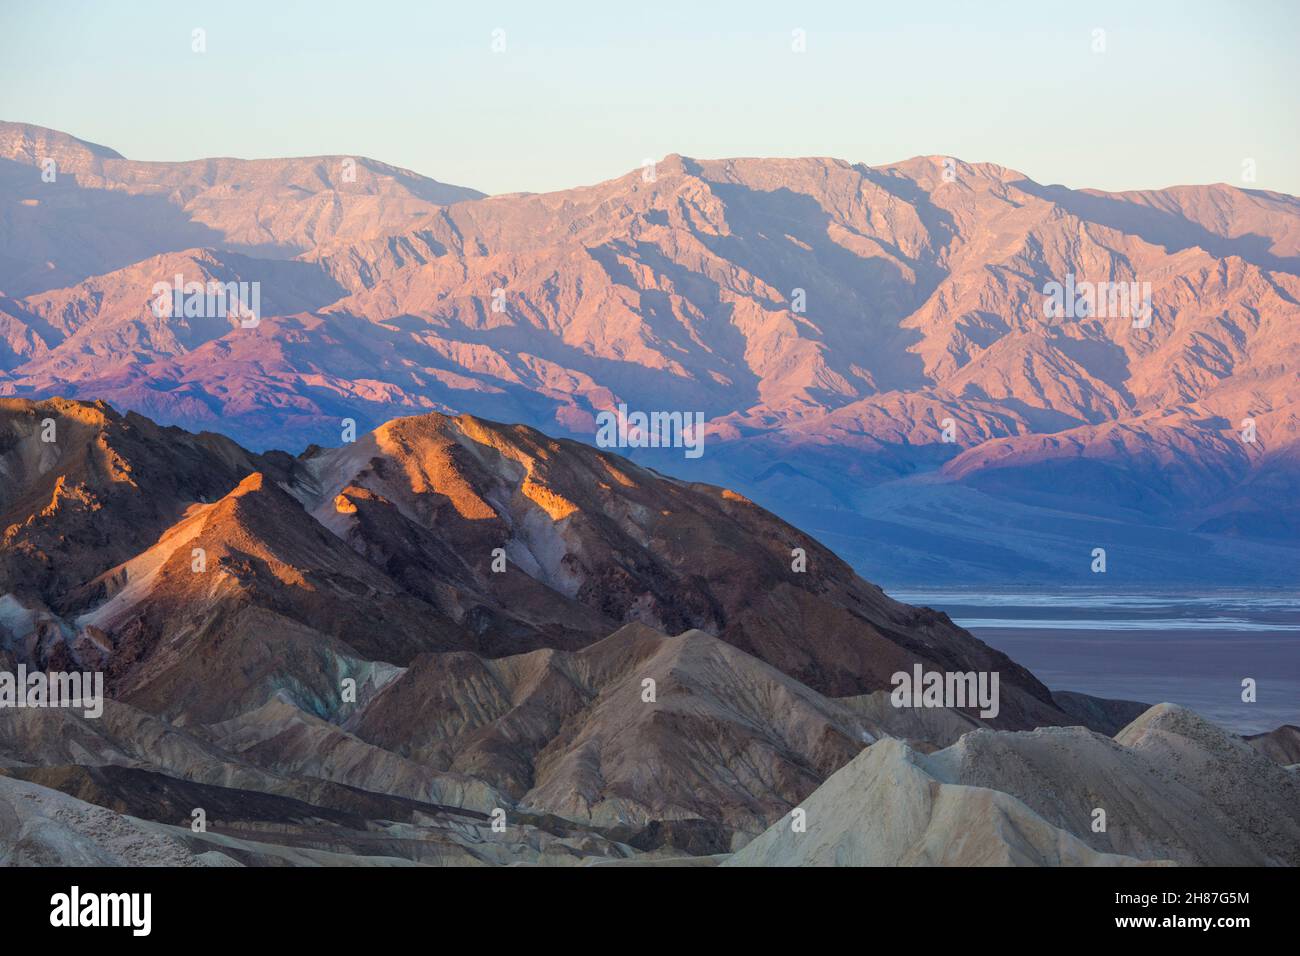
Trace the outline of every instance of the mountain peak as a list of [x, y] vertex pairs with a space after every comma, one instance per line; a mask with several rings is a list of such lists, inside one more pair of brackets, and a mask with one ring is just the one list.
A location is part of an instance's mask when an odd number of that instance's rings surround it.
[[253, 472], [241, 480], [237, 486], [229, 493], [228, 497], [235, 498], [262, 491], [266, 485], [265, 475], [261, 472]]
[[[672, 153], [653, 165], [592, 186], [534, 195], [444, 197], [404, 173], [363, 159], [345, 172], [342, 158], [142, 164], [113, 159], [54, 193], [17, 168], [14, 241], [1, 245], [0, 393], [100, 397], [192, 429], [219, 429], [257, 447], [327, 444], [345, 416], [364, 430], [415, 411], [463, 412], [591, 442], [600, 413], [615, 408], [703, 415], [709, 450], [698, 461], [647, 448], [634, 453], [685, 477], [697, 476], [805, 522], [896, 528], [885, 548], [846, 535], [839, 547], [860, 567], [898, 582], [928, 580], [938, 560], [954, 582], [1032, 575], [1080, 582], [1078, 560], [1114, 522], [1138, 515], [1162, 529], [1160, 559], [1128, 563], [1138, 577], [1230, 583], [1295, 583], [1294, 565], [1270, 550], [1300, 535], [1300, 513], [1276, 511], [1276, 488], [1300, 488], [1296, 372], [1300, 347], [1300, 204], [1293, 198], [1220, 186], [1112, 193], [1040, 185], [1009, 167], [930, 155], [876, 168], [825, 157], [700, 159]], [[261, 325], [251, 330], [222, 317], [160, 318], [151, 311], [153, 285], [179, 275], [261, 290]], [[509, 445], [548, 521], [590, 508], [547, 474], [547, 443], [487, 427], [428, 424], [469, 443], [447, 474], [473, 467], [473, 445]], [[949, 525], [932, 548], [931, 508], [958, 508], [980, 527]], [[1033, 547], [1008, 528], [1047, 520], [1052, 540]], [[499, 505], [452, 495], [459, 505], [490, 520]], [[1193, 556], [1207, 548], [1220, 559], [1208, 565]]]
[[90, 159], [103, 160], [123, 160], [124, 156], [110, 148], [83, 140], [66, 133], [32, 124], [18, 122], [0, 121], [0, 158], [36, 165], [46, 159], [54, 159], [62, 165], [71, 164], [80, 166]]

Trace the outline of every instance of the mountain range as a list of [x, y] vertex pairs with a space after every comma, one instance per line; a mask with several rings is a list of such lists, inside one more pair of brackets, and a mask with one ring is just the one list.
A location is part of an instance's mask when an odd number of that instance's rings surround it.
[[[1290, 864], [1300, 862], [1300, 777], [1295, 774], [1296, 727], [1242, 740], [1179, 708], [1100, 699], [1052, 688], [936, 611], [897, 603], [815, 540], [732, 490], [661, 475], [621, 456], [530, 428], [435, 412], [395, 419], [334, 448], [253, 452], [223, 436], [164, 426], [99, 401], [0, 399], [0, 671], [98, 672], [106, 676], [102, 715], [76, 707], [0, 707], [0, 864], [193, 865], [801, 864], [875, 862]], [[997, 673], [997, 713], [971, 706], [899, 707], [890, 695], [896, 671]], [[1110, 829], [1094, 832], [1091, 813], [1098, 804], [1113, 814]], [[807, 829], [790, 829], [792, 811], [804, 812]]]
[[[1300, 356], [1300, 200], [1218, 184], [1119, 194], [1042, 185], [1006, 167], [925, 156], [878, 168], [831, 159], [698, 160], [676, 155], [604, 183], [552, 193], [487, 196], [360, 157], [146, 163], [38, 126], [0, 125], [0, 394], [32, 401], [55, 396], [105, 401], [173, 426], [220, 432], [255, 452], [337, 445], [350, 420], [364, 433], [400, 416], [440, 413], [523, 423], [549, 436], [594, 442], [599, 414], [622, 404], [634, 410], [700, 412], [708, 422], [704, 455], [693, 461], [676, 449], [619, 449], [659, 473], [727, 487], [814, 534], [859, 572], [889, 585], [1051, 582], [1058, 585], [1294, 585], [1300, 578], [1298, 363]], [[155, 286], [179, 276], [187, 282], [258, 283], [261, 315], [252, 328], [225, 316], [158, 316]], [[1144, 317], [1114, 314], [1103, 295], [1092, 309], [1051, 309], [1051, 288], [1087, 283], [1146, 290]], [[1093, 573], [1094, 549], [1107, 550], [1106, 578]]]

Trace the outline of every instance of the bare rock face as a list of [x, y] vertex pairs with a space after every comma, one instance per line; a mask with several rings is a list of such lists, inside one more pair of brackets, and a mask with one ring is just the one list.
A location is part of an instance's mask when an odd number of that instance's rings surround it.
[[[220, 159], [175, 163], [129, 161], [114, 151], [56, 131], [25, 124], [0, 122], [0, 188], [25, 200], [0, 234], [0, 290], [15, 296], [64, 287], [162, 253], [211, 246], [287, 259], [333, 235], [365, 236], [432, 215], [442, 204], [481, 197], [478, 191], [444, 184], [364, 157], [318, 157], [251, 161]], [[55, 162], [53, 183], [41, 179], [47, 159]]]
[[436, 655], [418, 660], [347, 725], [358, 737], [428, 766], [483, 779], [513, 797], [521, 807], [603, 827], [648, 827], [655, 821], [709, 821], [721, 834], [755, 833], [874, 739], [868, 723], [762, 662], [698, 630], [671, 638], [635, 623], [576, 653], [544, 651], [489, 662], [469, 655]]
[[912, 749], [927, 753], [949, 746], [966, 734], [980, 727], [980, 720], [958, 710], [946, 708], [926, 708], [896, 707], [891, 700], [891, 693], [881, 690], [870, 694], [838, 699], [840, 704], [863, 719], [880, 736], [894, 737], [905, 741]]
[[1113, 736], [1148, 710], [1151, 705], [1134, 701], [1098, 698], [1072, 691], [1054, 691], [1052, 697], [1055, 704], [1076, 719], [1078, 723], [1104, 735]]
[[1300, 728], [1293, 725], [1284, 725], [1268, 733], [1248, 736], [1244, 738], [1250, 745], [1276, 763], [1285, 766], [1292, 766], [1300, 764]]
[[0, 776], [0, 866], [177, 866], [200, 865], [180, 840], [102, 807], [73, 798], [41, 786]]
[[[1034, 551], [1001, 526], [998, 508], [1016, 507], [1013, 528], [1033, 519], [1068, 539], [1072, 526], [1055, 509], [1103, 521], [1136, 516], [1169, 534], [1160, 561], [1134, 561], [1144, 574], [1196, 575], [1188, 550], [1214, 549], [1220, 577], [1296, 583], [1275, 551], [1300, 539], [1300, 515], [1276, 503], [1300, 492], [1297, 365], [1300, 360], [1300, 213], [1293, 197], [1220, 185], [1117, 194], [1046, 187], [999, 165], [958, 163], [951, 183], [934, 156], [873, 168], [830, 159], [662, 160], [650, 184], [637, 172], [591, 186], [542, 195], [483, 196], [368, 160], [347, 158], [142, 164], [52, 130], [0, 123], [1, 188], [17, 210], [0, 246], [0, 394], [88, 396], [190, 428], [219, 428], [251, 447], [298, 446], [336, 434], [342, 407], [365, 428], [422, 411], [464, 412], [591, 438], [597, 412], [612, 408], [697, 410], [707, 418], [711, 453], [690, 473], [729, 486], [800, 521], [827, 512], [872, 517], [895, 553], [864, 546], [851, 555], [858, 566], [923, 576], [938, 558], [915, 553], [913, 528], [944, 536], [948, 560], [968, 574], [988, 574], [1011, 549], [1024, 570], [1050, 576], [1049, 546]], [[263, 320], [253, 328], [213, 317], [161, 321], [148, 310], [155, 282], [187, 280], [260, 283]], [[882, 486], [905, 502], [950, 509], [953, 494], [973, 527], [951, 530], [860, 500], [862, 489]], [[1055, 287], [1078, 289], [1106, 282], [1090, 296], [1047, 308]], [[64, 178], [41, 183], [41, 157], [57, 159]]]
[[223, 496], [259, 464], [259, 459], [227, 439], [213, 434], [192, 435], [175, 428], [163, 428], [136, 414], [120, 415], [105, 403], [0, 399], [0, 469], [5, 479], [0, 485], [0, 591], [39, 601], [63, 612], [78, 600], [74, 592], [98, 574], [154, 545], [165, 530], [183, 517], [189, 506]]
[[[885, 689], [893, 672], [914, 668], [1000, 672], [1002, 701], [995, 725], [1024, 727], [1067, 720], [1032, 675], [935, 613], [895, 603], [815, 541], [739, 496], [714, 487], [677, 482], [580, 443], [552, 439], [528, 428], [434, 414], [393, 421], [355, 442], [295, 460], [279, 452], [257, 456], [214, 436], [188, 436], [100, 406], [9, 401], [0, 425], [13, 436], [2, 460], [15, 479], [5, 499], [7, 583], [22, 607], [65, 612], [44, 636], [20, 635], [40, 663], [74, 657], [105, 667], [119, 693], [152, 711], [226, 719], [284, 684], [273, 669], [289, 661], [298, 697], [312, 713], [331, 715], [332, 687], [362, 660], [406, 665], [420, 652], [460, 649], [494, 657], [545, 647], [578, 649], [633, 621], [672, 634], [696, 628], [712, 634], [830, 697]], [[53, 415], [57, 440], [45, 443], [37, 425]], [[231, 667], [231, 683], [203, 690]], [[802, 549], [807, 570], [797, 570], [793, 550]]]
[[[11, 862], [326, 864], [668, 863], [683, 856], [740, 863], [1295, 864], [1300, 838], [1296, 777], [1250, 744], [1168, 704], [1149, 709], [1111, 739], [1072, 725], [1082, 720], [1108, 729], [1135, 705], [1051, 693], [1030, 674], [934, 612], [895, 603], [814, 540], [730, 491], [666, 478], [617, 456], [521, 427], [435, 413], [391, 422], [338, 448], [257, 455], [214, 435], [191, 435], [92, 403], [8, 400], [0, 409], [5, 535], [0, 640], [5, 665], [103, 671], [110, 697], [98, 719], [70, 709], [0, 709], [0, 789], [22, 797], [0, 822]], [[892, 671], [998, 672], [999, 716], [980, 720], [972, 708], [897, 708], [889, 697]], [[189, 804], [211, 809], [214, 830], [196, 834], [176, 813]], [[806, 813], [807, 831], [788, 829], [794, 808]], [[807, 571], [788, 560], [802, 548]]]
[[803, 802], [807, 832], [793, 831], [790, 818], [779, 822], [728, 861], [732, 865], [781, 865], [983, 863], [1038, 865], [1059, 863], [1104, 864], [1139, 862], [1227, 866], [1296, 865], [1300, 852], [1300, 780], [1241, 741], [1185, 709], [1160, 703], [1110, 739], [1081, 728], [1048, 728], [1016, 733], [979, 730], [926, 757], [893, 740], [872, 745]]
[[[377, 824], [368, 824], [366, 818], [291, 800], [205, 786], [121, 768], [93, 770], [75, 767], [32, 773], [49, 786], [0, 774], [0, 866], [478, 866], [517, 863], [576, 865], [594, 860], [621, 860], [635, 854], [631, 848], [588, 834], [555, 834], [531, 824], [518, 824], [510, 838], [495, 838], [486, 818], [416, 805], [404, 809], [409, 821], [398, 822], [393, 807], [385, 808], [391, 816]], [[188, 807], [196, 803], [214, 809], [214, 828], [197, 833], [186, 820]], [[132, 816], [125, 808], [132, 804], [152, 814], [170, 814], [168, 822]], [[74, 790], [91, 799], [85, 800], [64, 790]]]
[[[400, 829], [449, 812], [480, 821], [503, 811], [522, 828], [505, 841], [530, 860], [726, 852], [757, 834], [874, 740], [894, 732], [937, 746], [983, 722], [962, 711], [905, 714], [879, 700], [894, 670], [999, 671], [1002, 698], [995, 726], [1023, 727], [1069, 721], [1033, 676], [937, 614], [895, 603], [808, 536], [724, 489], [667, 479], [624, 459], [523, 427], [434, 414], [396, 421], [337, 449], [255, 455], [222, 438], [164, 429], [101, 404], [8, 400], [0, 410], [6, 544], [0, 634], [6, 665], [103, 671], [110, 698], [100, 719], [65, 710], [0, 710], [0, 767], [28, 782], [168, 827], [178, 822], [149, 810], [143, 793], [169, 793], [168, 808], [203, 797], [224, 814], [225, 836], [246, 841], [309, 816], [345, 855], [363, 853], [362, 820], [389, 819]], [[431, 846], [401, 830], [388, 850], [403, 860], [455, 862], [466, 852], [449, 822]], [[230, 816], [238, 798], [244, 792], [261, 817]], [[267, 849], [227, 848], [236, 860], [266, 859]]]
[[[696, 628], [716, 635], [830, 696], [847, 695], [888, 686], [889, 676], [917, 659], [978, 670], [1001, 669], [1012, 688], [1010, 710], [1036, 723], [1056, 710], [1044, 688], [1005, 657], [961, 634], [943, 616], [902, 606], [861, 580], [825, 547], [747, 501], [722, 489], [669, 480], [628, 461], [575, 442], [551, 439], [524, 427], [430, 414], [389, 422], [352, 446], [316, 453], [304, 462], [307, 477], [293, 486], [309, 511], [357, 549], [437, 601], [432, 587], [418, 583], [448, 576], [493, 594], [502, 606], [521, 609], [552, 636], [551, 646], [578, 647], [632, 620], [672, 634]], [[537, 646], [512, 638], [487, 652], [499, 653]], [[803, 549], [810, 571], [794, 571], [793, 549]], [[341, 493], [358, 509], [356, 514], [340, 513], [335, 500]], [[503, 572], [491, 571], [497, 548], [504, 551]], [[454, 618], [467, 612], [463, 605], [445, 608]], [[482, 608], [478, 625], [491, 641]]]
[[892, 738], [872, 746], [839, 772], [794, 811], [724, 863], [728, 866], [843, 866], [1138, 865], [1140, 860], [1097, 852], [1072, 834], [1051, 825], [1015, 798], [997, 790], [948, 784], [927, 773], [926, 759]]
[[[146, 164], [48, 129], [0, 126], [0, 667], [102, 671], [110, 694], [101, 719], [66, 710], [0, 710], [0, 862], [189, 865], [626, 864], [729, 861], [735, 864], [1300, 864], [1293, 727], [1243, 743], [1182, 709], [1058, 693], [936, 612], [895, 602], [846, 564], [880, 569], [1009, 566], [1046, 574], [1077, 516], [1160, 544], [1125, 556], [1138, 571], [1230, 555], [1215, 574], [1293, 578], [1298, 462], [1300, 220], [1292, 197], [1214, 186], [1115, 195], [1042, 186], [1002, 166], [959, 164], [950, 183], [933, 157], [873, 168], [824, 159], [699, 161], [670, 155], [649, 184], [637, 173], [582, 189], [491, 198], [360, 157]], [[597, 414], [621, 404], [702, 413], [710, 455], [675, 478], [553, 432], [591, 440]], [[889, 677], [913, 669], [999, 674], [1000, 712], [893, 706]], [[1107, 309], [1043, 310], [1050, 284], [1106, 280], [1149, 296], [1149, 322]], [[256, 287], [258, 315], [160, 313], [158, 285]], [[813, 519], [836, 552], [753, 502]], [[191, 807], [210, 809], [209, 832], [189, 828]]]

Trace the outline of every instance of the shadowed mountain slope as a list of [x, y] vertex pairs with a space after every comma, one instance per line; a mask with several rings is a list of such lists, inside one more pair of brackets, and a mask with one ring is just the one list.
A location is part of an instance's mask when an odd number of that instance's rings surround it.
[[[1148, 548], [1122, 541], [1128, 582], [1198, 580], [1212, 563], [1218, 583], [1293, 583], [1300, 518], [1289, 504], [1300, 491], [1297, 366], [1300, 362], [1300, 207], [1294, 197], [1221, 185], [1114, 194], [1041, 185], [1006, 167], [922, 157], [875, 168], [825, 158], [700, 160], [669, 155], [653, 169], [566, 191], [485, 198], [363, 159], [344, 180], [342, 158], [138, 164], [56, 132], [9, 123], [0, 129], [1, 185], [10, 237], [0, 251], [0, 394], [98, 397], [189, 428], [218, 428], [255, 449], [331, 441], [344, 417], [371, 429], [399, 414], [461, 411], [591, 440], [595, 414], [625, 401], [633, 410], [698, 410], [709, 422], [709, 453], [699, 462], [666, 455], [645, 459], [664, 471], [733, 488], [826, 537], [848, 524], [870, 525], [872, 548], [849, 535], [835, 547], [868, 576], [895, 581], [1081, 578], [1076, 555], [1140, 525]], [[260, 283], [264, 319], [253, 329], [217, 317], [160, 323], [148, 310], [154, 284], [175, 277]], [[1103, 285], [1090, 298], [1047, 309], [1051, 286]], [[42, 184], [40, 158], [49, 155], [70, 173]], [[154, 204], [136, 217], [118, 206]]]
[[1003, 700], [997, 725], [1031, 726], [1065, 720], [1046, 688], [1013, 662], [956, 627], [942, 614], [895, 603], [812, 539], [731, 491], [672, 480], [580, 443], [554, 440], [528, 428], [434, 414], [394, 421], [338, 449], [258, 456], [211, 436], [189, 436], [107, 408], [53, 400], [44, 403], [6, 402], [0, 426], [10, 437], [0, 462], [11, 481], [4, 501], [4, 587], [31, 653], [40, 662], [75, 660], [104, 667], [118, 687], [135, 695], [161, 680], [169, 701], [235, 707], [230, 689], [205, 694], [191, 683], [220, 664], [200, 649], [219, 646], [225, 665], [235, 666], [225, 639], [243, 643], [254, 619], [287, 644], [277, 654], [250, 643], [255, 658], [301, 660], [320, 634], [352, 657], [406, 665], [420, 651], [463, 649], [495, 657], [545, 647], [577, 649], [634, 620], [666, 632], [705, 630], [827, 695], [842, 696], [887, 688], [890, 674], [920, 664], [927, 669], [1001, 672]]
[[[811, 538], [730, 490], [672, 479], [608, 452], [518, 426], [435, 413], [392, 421], [337, 448], [256, 454], [214, 434], [191, 435], [97, 403], [9, 400], [0, 405], [3, 530], [0, 666], [103, 672], [109, 697], [99, 718], [73, 708], [0, 708], [0, 855], [9, 860], [254, 864], [666, 862], [675, 856], [728, 854], [862, 767], [871, 773], [850, 789], [883, 799], [881, 847], [861, 849], [866, 861], [1104, 863], [1144, 860], [1277, 862], [1293, 855], [1298, 836], [1281, 807], [1296, 778], [1251, 747], [1176, 709], [1153, 708], [1111, 741], [1069, 724], [1110, 728], [1135, 705], [1051, 692], [1028, 672], [935, 612], [896, 603]], [[977, 708], [900, 708], [890, 699], [891, 674], [915, 669], [999, 675], [998, 715], [980, 719]], [[1087, 808], [1067, 782], [1081, 771], [1113, 815], [1104, 841], [1077, 826]], [[210, 810], [211, 833], [185, 830], [186, 804]], [[959, 825], [984, 835], [958, 846], [950, 835]], [[1187, 838], [1192, 819], [1225, 836]], [[765, 837], [736, 860], [770, 853]]]

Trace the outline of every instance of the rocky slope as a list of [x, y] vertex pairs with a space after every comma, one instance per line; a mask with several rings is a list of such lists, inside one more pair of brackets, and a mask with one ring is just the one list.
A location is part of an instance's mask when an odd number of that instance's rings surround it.
[[[12, 596], [14, 621], [58, 620], [14, 634], [41, 664], [69, 660], [104, 668], [122, 695], [148, 697], [152, 711], [184, 706], [212, 720], [243, 704], [237, 686], [203, 692], [214, 667], [250, 671], [292, 659], [301, 693], [320, 695], [335, 675], [320, 653], [405, 666], [420, 652], [461, 649], [494, 657], [544, 647], [578, 649], [635, 620], [671, 634], [698, 627], [826, 694], [840, 697], [887, 688], [890, 674], [913, 667], [1001, 672], [1001, 726], [1031, 726], [1065, 720], [1045, 686], [938, 613], [895, 603], [812, 539], [730, 491], [667, 479], [611, 454], [520, 427], [434, 414], [394, 421], [337, 449], [255, 455], [214, 436], [189, 436], [96, 404], [9, 401], [0, 411], [0, 426], [10, 437], [0, 463], [11, 480], [0, 514], [5, 540], [0, 588]], [[259, 695], [279, 678], [269, 672], [249, 693]], [[275, 634], [270, 640], [249, 641], [253, 630]], [[327, 703], [313, 698], [312, 708], [332, 713]], [[56, 440], [42, 441], [48, 420]]]
[[[1126, 580], [1193, 579], [1213, 562], [1218, 581], [1293, 583], [1300, 519], [1288, 505], [1300, 489], [1297, 400], [1300, 205], [1290, 196], [1218, 185], [1116, 195], [1045, 186], [1002, 166], [956, 162], [947, 178], [942, 156], [872, 168], [829, 159], [699, 160], [676, 156], [606, 183], [549, 194], [482, 198], [364, 160], [353, 183], [340, 181], [335, 159], [137, 164], [55, 132], [8, 124], [0, 129], [9, 242], [1, 244], [0, 392], [98, 397], [186, 427], [220, 428], [254, 448], [333, 441], [343, 417], [371, 428], [401, 413], [460, 410], [592, 440], [595, 413], [624, 401], [634, 410], [700, 410], [709, 421], [709, 452], [698, 462], [660, 455], [655, 466], [736, 489], [802, 525], [828, 533], [866, 518], [878, 547], [835, 541], [859, 568], [897, 580], [1073, 575], [1082, 584], [1075, 555], [1101, 543], [1129, 549]], [[159, 323], [146, 312], [154, 281], [188, 275], [261, 282], [265, 320], [254, 329], [221, 322]], [[1149, 284], [1150, 322], [1137, 327], [1104, 296], [1090, 314], [1045, 315], [1045, 288], [1066, 281]], [[29, 240], [55, 209], [61, 232], [114, 228], [113, 255], [75, 264]], [[132, 216], [99, 208], [103, 199], [164, 205], [168, 215]], [[40, 183], [39, 157], [60, 156], [72, 182]], [[1116, 525], [1142, 525], [1149, 550], [1115, 540]], [[955, 508], [968, 517], [961, 527], [941, 519]], [[916, 547], [923, 535], [944, 547]]]
[[[1152, 708], [1110, 740], [1072, 724], [1112, 731], [1136, 705], [1056, 692], [937, 613], [893, 602], [818, 543], [730, 490], [666, 478], [618, 456], [522, 427], [437, 414], [395, 420], [338, 447], [256, 454], [214, 434], [194, 435], [95, 403], [7, 400], [0, 407], [0, 666], [102, 671], [109, 697], [99, 718], [74, 708], [0, 708], [0, 857], [14, 863], [59, 862], [292, 865], [706, 862], [739, 850], [735, 862], [787, 861], [795, 847], [764, 832], [801, 806], [815, 823], [799, 862], [1118, 864], [1138, 861], [1292, 863], [1300, 831], [1286, 811], [1298, 778], [1263, 754], [1287, 753], [1285, 735], [1246, 744], [1173, 707]], [[1000, 713], [982, 720], [976, 709], [894, 707], [890, 674], [922, 670], [998, 672]], [[1110, 830], [1099, 836], [1080, 823], [1095, 803], [1111, 809]], [[208, 831], [188, 828], [193, 809], [203, 809]]]
[[1283, 766], [1293, 766], [1300, 765], [1300, 728], [1293, 725], [1283, 725], [1268, 733], [1249, 736], [1245, 738], [1248, 743], [1261, 753]]
[[482, 197], [478, 191], [446, 184], [366, 158], [337, 156], [247, 161], [221, 158], [175, 163], [130, 161], [109, 148], [85, 142], [67, 134], [28, 124], [0, 122], [0, 185], [7, 199], [0, 222], [0, 290], [15, 297], [67, 286], [164, 253], [207, 247], [287, 259], [335, 235], [366, 236], [409, 225], [447, 203]]
[[[0, 767], [15, 780], [57, 791], [132, 819], [58, 814], [83, 823], [45, 844], [19, 820], [20, 859], [100, 857], [99, 827], [168, 847], [176, 862], [215, 851], [245, 863], [284, 858], [261, 844], [305, 846], [347, 857], [389, 856], [410, 862], [615, 859], [727, 853], [748, 841], [876, 740], [893, 737], [932, 751], [983, 725], [1020, 728], [1076, 722], [1032, 675], [934, 612], [895, 603], [812, 539], [730, 491], [666, 478], [616, 456], [519, 426], [435, 414], [393, 421], [338, 448], [256, 454], [214, 434], [192, 435], [95, 403], [7, 400], [1, 407], [0, 665], [103, 671], [110, 699], [98, 719], [72, 709], [0, 709]], [[913, 669], [998, 672], [1000, 713], [982, 721], [973, 707], [916, 711], [889, 704], [890, 674]], [[174, 829], [187, 802], [205, 807], [225, 842], [137, 825], [132, 818]], [[1072, 709], [1108, 714], [1106, 704], [1085, 699]], [[483, 822], [500, 810], [510, 821], [502, 832]], [[477, 849], [484, 825], [502, 848]]]
[[788, 816], [732, 857], [725, 865], [1117, 865], [1141, 862], [1225, 866], [1296, 865], [1300, 855], [1300, 779], [1189, 711], [1165, 704], [1150, 709], [1111, 740], [1080, 728], [1048, 728], [1022, 734], [976, 730], [948, 748], [925, 757], [893, 739], [872, 745], [801, 803], [807, 830], [797, 831]]

